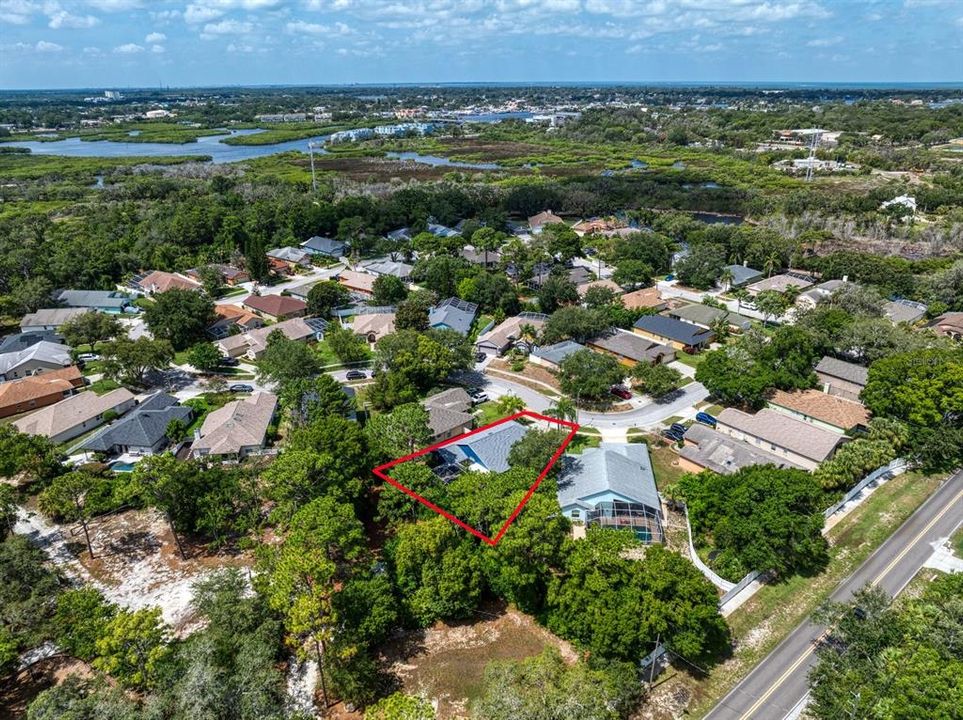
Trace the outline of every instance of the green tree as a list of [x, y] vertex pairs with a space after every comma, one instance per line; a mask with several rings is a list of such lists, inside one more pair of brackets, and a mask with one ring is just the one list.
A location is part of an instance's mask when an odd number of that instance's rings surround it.
[[68, 320], [57, 330], [63, 336], [67, 343], [73, 347], [88, 345], [92, 347], [97, 343], [111, 340], [123, 334], [123, 327], [118, 319], [113, 315], [107, 313], [93, 312], [88, 312]]
[[11, 486], [6, 484], [0, 484], [0, 543], [11, 533], [16, 522], [18, 509], [15, 489]]
[[61, 457], [52, 443], [45, 437], [21, 433], [11, 424], [0, 424], [0, 477], [13, 478], [22, 475], [28, 480], [43, 482], [62, 472]]
[[289, 411], [292, 423], [297, 427], [308, 425], [322, 417], [330, 415], [347, 417], [354, 412], [354, 406], [341, 384], [330, 375], [322, 373], [312, 378], [303, 378], [287, 382], [282, 389], [280, 397], [282, 403]]
[[613, 357], [583, 349], [568, 356], [561, 362], [558, 374], [562, 391], [575, 399], [578, 404], [583, 400], [598, 401], [610, 400], [610, 387], [621, 382], [625, 374], [625, 370]]
[[364, 720], [435, 720], [436, 714], [432, 705], [429, 701], [422, 698], [406, 694], [400, 691], [391, 694], [365, 709]]
[[651, 286], [654, 273], [652, 267], [640, 260], [627, 259], [619, 262], [612, 276], [612, 280], [623, 287], [632, 289]]
[[407, 403], [396, 407], [389, 412], [376, 415], [369, 422], [366, 428], [368, 436], [369, 446], [385, 458], [394, 459], [414, 452], [430, 443], [432, 436], [432, 432], [429, 426], [429, 415], [423, 406], [417, 403]]
[[874, 415], [899, 419], [914, 425], [940, 424], [946, 417], [958, 417], [963, 415], [963, 353], [955, 350], [934, 349], [910, 353], [901, 353], [878, 360], [870, 366], [867, 383], [861, 397]]
[[565, 262], [582, 255], [582, 243], [581, 238], [574, 230], [562, 223], [554, 223], [545, 227], [543, 231], [543, 238], [547, 240], [547, 248], [550, 253], [561, 261]]
[[162, 665], [170, 653], [169, 643], [170, 639], [169, 629], [162, 623], [160, 608], [145, 608], [135, 611], [122, 610], [107, 622], [103, 634], [96, 641], [96, 656], [93, 662], [94, 667], [109, 674], [118, 680], [123, 686], [138, 690], [148, 690], [156, 685]]
[[540, 430], [532, 428], [512, 446], [508, 456], [509, 465], [514, 468], [528, 468], [538, 473], [542, 471], [568, 435], [568, 430]]
[[319, 356], [305, 343], [287, 338], [281, 330], [274, 330], [268, 335], [266, 347], [258, 361], [258, 377], [263, 382], [274, 382], [280, 385], [282, 394], [287, 383], [311, 378], [321, 372], [321, 362]]
[[153, 302], [144, 311], [145, 322], [155, 338], [169, 341], [175, 350], [181, 350], [189, 346], [192, 342], [203, 340], [206, 329], [216, 320], [213, 303], [205, 294], [190, 290], [175, 288], [154, 296]]
[[187, 357], [189, 363], [196, 369], [207, 372], [215, 370], [220, 364], [223, 358], [220, 352], [212, 343], [206, 342], [201, 342], [192, 346], [188, 352]]
[[714, 550], [711, 566], [723, 576], [736, 580], [752, 570], [773, 570], [783, 576], [816, 573], [828, 563], [828, 546], [821, 532], [824, 524], [822, 487], [811, 474], [801, 470], [778, 468], [774, 466], [749, 466], [727, 476], [709, 471], [683, 477], [679, 484], [679, 493], [685, 499], [697, 545]]
[[458, 530], [445, 518], [437, 517], [429, 520], [401, 526], [388, 549], [402, 601], [411, 617], [421, 626], [427, 626], [440, 619], [459, 619], [467, 617], [475, 610], [480, 599], [483, 583], [477, 567], [473, 543], [462, 531]]
[[543, 313], [550, 314], [555, 312], [559, 307], [578, 303], [580, 299], [576, 286], [564, 275], [551, 274], [542, 285], [537, 294], [540, 309]]
[[221, 273], [219, 269], [212, 265], [205, 265], [198, 268], [198, 276], [208, 297], [213, 298], [218, 297], [223, 281]]
[[64, 590], [56, 599], [56, 608], [53, 618], [54, 637], [58, 646], [66, 652], [78, 658], [89, 661], [96, 657], [97, 651], [96, 643], [98, 639], [106, 634], [108, 624], [116, 613], [116, 607], [106, 601], [99, 591], [91, 587]]
[[565, 718], [569, 720], [618, 720], [627, 717], [638, 701], [641, 689], [634, 668], [626, 663], [612, 664], [593, 670], [584, 660], [571, 665], [564, 662], [557, 648], [548, 647], [539, 655], [519, 661], [495, 661], [486, 666], [482, 693], [473, 706], [475, 716], [487, 720], [542, 720], [550, 718]]
[[398, 305], [395, 317], [395, 330], [426, 330], [429, 325], [429, 311], [436, 301], [435, 295], [423, 291], [413, 293]]
[[326, 280], [317, 283], [310, 288], [307, 297], [307, 311], [309, 315], [328, 318], [334, 309], [346, 305], [350, 298], [350, 292], [346, 287], [336, 281]]
[[505, 416], [514, 415], [526, 409], [526, 402], [519, 396], [512, 393], [506, 393], [500, 397], [495, 401], [495, 405], [500, 415]]
[[675, 266], [675, 274], [683, 285], [699, 289], [709, 289], [713, 287], [720, 276], [726, 264], [726, 253], [724, 248], [713, 244], [700, 244], [693, 247], [687, 256], [680, 259]]
[[407, 288], [402, 280], [396, 276], [392, 275], [380, 275], [373, 281], [373, 288], [372, 301], [375, 305], [384, 306], [391, 306], [396, 305], [407, 297], [408, 293]]
[[166, 369], [174, 359], [174, 351], [169, 340], [152, 340], [147, 337], [142, 336], [134, 340], [124, 338], [105, 344], [101, 349], [102, 368], [106, 376], [119, 382], [136, 386], [143, 385], [148, 372]]
[[144, 714], [136, 702], [128, 697], [123, 689], [110, 686], [103, 678], [85, 679], [75, 675], [70, 675], [62, 682], [41, 692], [29, 706], [26, 715], [27, 720], [84, 720], [96, 718], [98, 720], [139, 720]]
[[79, 522], [82, 528], [90, 557], [94, 558], [88, 525], [93, 509], [88, 501], [90, 493], [99, 484], [99, 479], [94, 475], [83, 470], [76, 470], [64, 474], [54, 479], [53, 483], [39, 495], [39, 506], [45, 514], [71, 522]]
[[345, 500], [352, 500], [360, 495], [361, 490], [360, 483], [353, 475], [346, 473], [337, 459], [326, 453], [319, 453], [309, 450], [289, 450], [279, 455], [269, 467], [262, 472], [261, 479], [264, 485], [264, 496], [276, 504], [272, 517], [276, 522], [284, 522], [294, 514], [298, 509], [317, 497], [326, 494]]
[[652, 365], [642, 362], [633, 367], [631, 374], [634, 387], [655, 399], [660, 399], [679, 389], [682, 383], [683, 377], [679, 371], [666, 365], [658, 364]]
[[369, 354], [367, 343], [363, 338], [355, 334], [348, 328], [333, 323], [327, 330], [324, 339], [330, 349], [341, 362], [345, 364], [356, 362], [367, 358]]
[[[546, 410], [544, 414], [558, 419], [576, 423], [578, 419], [578, 410], [576, 404], [569, 398], [564, 396], [554, 399], [549, 409]], [[558, 427], [562, 427], [561, 422]]]
[[452, 331], [447, 332], [403, 330], [381, 338], [376, 345], [374, 384], [369, 392], [369, 399], [377, 408], [387, 408], [417, 400], [418, 396], [445, 380], [453, 371], [467, 369], [472, 363], [471, 348], [466, 339]]
[[542, 343], [547, 344], [553, 344], [565, 339], [570, 339], [576, 342], [583, 343], [604, 333], [609, 328], [609, 323], [605, 313], [597, 309], [590, 309], [574, 305], [560, 308], [553, 313], [542, 329]]
[[184, 439], [187, 433], [188, 425], [182, 420], [178, 418], [174, 418], [169, 421], [165, 429], [165, 436], [169, 442], [175, 444]]

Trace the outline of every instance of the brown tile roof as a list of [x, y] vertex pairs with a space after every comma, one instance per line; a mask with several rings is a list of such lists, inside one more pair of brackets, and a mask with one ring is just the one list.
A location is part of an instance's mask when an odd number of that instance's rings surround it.
[[376, 277], [372, 275], [349, 270], [344, 270], [339, 274], [338, 279], [340, 283], [348, 288], [369, 294], [373, 292], [373, 284]]
[[666, 306], [666, 302], [662, 299], [660, 291], [654, 287], [640, 289], [621, 296], [623, 304], [627, 309], [661, 309]]
[[61, 369], [49, 371], [0, 384], [0, 415], [3, 415], [5, 410], [15, 408], [22, 403], [37, 402], [50, 399], [46, 404], [50, 404], [63, 397], [65, 393], [84, 385], [83, 375], [75, 365]]
[[200, 290], [202, 285], [185, 276], [173, 273], [169, 273], [164, 271], [153, 271], [139, 281], [138, 286], [146, 292], [161, 293], [165, 292], [173, 288], [192, 290]]
[[376, 341], [386, 335], [393, 333], [395, 329], [395, 313], [368, 313], [354, 316], [352, 324], [352, 331], [357, 335], [367, 336], [373, 335]]
[[264, 392], [258, 392], [249, 397], [230, 402], [220, 408], [209, 413], [200, 429], [200, 437], [193, 443], [192, 450], [198, 454], [229, 455], [240, 453], [243, 449], [262, 446], [269, 426], [277, 406], [277, 396]]
[[612, 281], [607, 279], [601, 279], [584, 283], [577, 286], [577, 290], [580, 297], [584, 297], [590, 288], [597, 287], [607, 288], [617, 294], [622, 294], [622, 289], [619, 285]]
[[869, 419], [869, 411], [860, 403], [829, 394], [813, 389], [790, 392], [775, 390], [770, 399], [770, 404], [792, 410], [842, 429], [848, 430], [859, 425], [865, 425]]
[[215, 313], [224, 320], [229, 320], [241, 327], [258, 327], [263, 324], [263, 321], [253, 313], [243, 309], [239, 306], [231, 304], [222, 304], [220, 305], [215, 305]]
[[19, 431], [27, 434], [54, 437], [74, 428], [84, 422], [92, 420], [106, 412], [133, 402], [135, 396], [126, 388], [119, 388], [102, 395], [90, 391], [79, 393], [17, 420], [13, 424]]
[[529, 227], [534, 230], [535, 228], [550, 224], [561, 223], [565, 222], [560, 217], [556, 215], [549, 209], [528, 218]]
[[242, 301], [242, 305], [275, 317], [287, 316], [306, 311], [307, 303], [292, 297], [279, 295], [250, 295]]

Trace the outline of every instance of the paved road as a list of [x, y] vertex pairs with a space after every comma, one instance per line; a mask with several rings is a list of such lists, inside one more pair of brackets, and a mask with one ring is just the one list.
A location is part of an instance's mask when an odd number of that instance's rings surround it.
[[[875, 552], [831, 595], [834, 601], [847, 602], [856, 590], [868, 583], [876, 585], [891, 595], [899, 594], [933, 553], [933, 541], [950, 536], [963, 518], [963, 470], [950, 478]], [[807, 674], [814, 662], [814, 642], [825, 630], [807, 620], [799, 626], [711, 711], [705, 716], [705, 720], [782, 720], [803, 700], [807, 692]]]
[[[578, 423], [582, 425], [599, 428], [630, 428], [656, 425], [705, 399], [709, 392], [699, 383], [691, 383], [665, 402], [647, 404], [642, 407], [619, 413], [596, 413], [585, 411], [579, 411]], [[462, 374], [458, 380], [465, 385], [482, 387], [492, 399], [511, 393], [519, 396], [524, 400], [528, 408], [536, 412], [543, 412], [552, 405], [552, 400], [541, 393], [525, 386], [500, 377], [494, 377], [475, 371]]]

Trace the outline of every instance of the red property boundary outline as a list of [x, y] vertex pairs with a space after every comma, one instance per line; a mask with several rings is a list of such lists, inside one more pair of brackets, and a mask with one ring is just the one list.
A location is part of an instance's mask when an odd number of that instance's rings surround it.
[[[580, 426], [576, 423], [547, 416], [527, 410], [522, 411], [449, 439], [440, 442], [376, 467], [372, 471], [376, 476], [472, 534], [491, 546], [496, 546], [507, 530], [517, 517], [553, 466], [558, 460], [576, 434]], [[407, 461], [421, 457], [433, 451], [501, 424], [516, 420], [522, 417], [528, 417], [570, 428], [570, 431], [550, 459], [524, 497], [493, 538], [484, 534], [387, 475], [385, 471]]]

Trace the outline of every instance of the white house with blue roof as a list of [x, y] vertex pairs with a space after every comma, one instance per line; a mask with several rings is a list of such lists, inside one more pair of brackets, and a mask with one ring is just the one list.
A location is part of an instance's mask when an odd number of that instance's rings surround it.
[[663, 542], [663, 523], [662, 504], [657, 490], [647, 445], [632, 443], [601, 443], [599, 447], [587, 449], [579, 455], [564, 455], [558, 479], [557, 497], [564, 515], [575, 522], [612, 528], [632, 530], [638, 539], [646, 543]]

